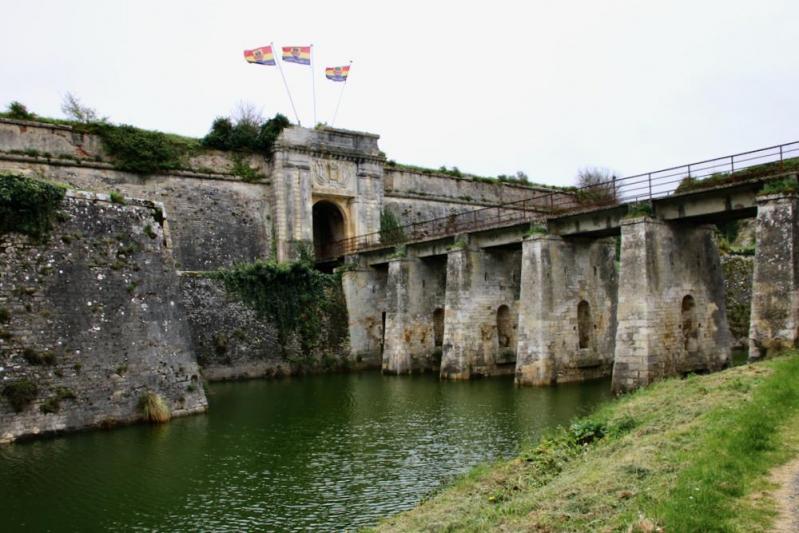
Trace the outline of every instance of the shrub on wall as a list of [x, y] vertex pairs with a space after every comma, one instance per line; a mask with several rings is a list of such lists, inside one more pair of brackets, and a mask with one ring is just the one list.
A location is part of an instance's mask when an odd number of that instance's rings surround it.
[[250, 120], [242, 120], [234, 124], [230, 118], [220, 117], [214, 120], [210, 132], [202, 139], [201, 144], [206, 147], [222, 150], [249, 151], [264, 153], [267, 157], [271, 157], [274, 143], [282, 131], [291, 124], [285, 115], [279, 114], [261, 124], [254, 123]]
[[340, 279], [337, 274], [325, 274], [315, 269], [309, 260], [287, 263], [264, 261], [238, 265], [232, 268], [215, 272], [212, 276], [222, 280], [227, 290], [237, 295], [239, 299], [254, 309], [259, 316], [275, 324], [279, 342], [285, 358], [287, 347], [295, 334], [304, 355], [308, 354], [322, 342], [323, 318], [334, 310], [340, 311], [341, 303], [337, 295]]
[[382, 210], [380, 217], [380, 235], [381, 243], [388, 244], [398, 243], [405, 240], [404, 232], [400, 222], [394, 213], [388, 210]]
[[64, 196], [66, 190], [62, 186], [22, 176], [8, 175], [0, 175], [0, 233], [15, 232], [27, 235], [37, 240], [44, 238], [51, 228], [53, 220]]
[[183, 158], [190, 148], [189, 143], [178, 141], [175, 137], [156, 131], [144, 130], [128, 125], [91, 124], [88, 129], [89, 132], [99, 135], [108, 154], [112, 157], [115, 167], [121, 170], [144, 174], [151, 174], [181, 168]]

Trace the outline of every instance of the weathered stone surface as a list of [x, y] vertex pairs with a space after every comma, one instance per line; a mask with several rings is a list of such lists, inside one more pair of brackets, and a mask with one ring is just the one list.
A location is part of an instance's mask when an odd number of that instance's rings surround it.
[[383, 357], [383, 372], [399, 374], [437, 369], [440, 363], [442, 339], [436, 339], [434, 314], [438, 308], [442, 314], [444, 308], [446, 277], [446, 259], [443, 255], [426, 259], [407, 257], [391, 260], [388, 268], [385, 347]]
[[351, 351], [351, 356], [356, 363], [360, 363], [372, 367], [380, 367], [383, 350], [383, 324], [386, 313], [386, 300], [387, 268], [383, 267], [374, 268], [349, 265], [347, 269], [342, 272], [342, 285], [347, 307], [349, 335]]
[[731, 333], [737, 345], [747, 347], [750, 324], [750, 314], [752, 302], [752, 284], [754, 261], [753, 256], [731, 255], [725, 255], [720, 257], [724, 280], [726, 309]]
[[[469, 379], [473, 377], [512, 373], [515, 365], [516, 327], [518, 316], [521, 258], [521, 250], [484, 250], [474, 249], [468, 246], [449, 252], [447, 266], [443, 346], [440, 376], [447, 379]], [[510, 331], [505, 334], [508, 340], [501, 343], [498, 333], [498, 317], [503, 306], [507, 308], [506, 312], [510, 318]]]
[[688, 224], [668, 223], [645, 218], [622, 221], [621, 265], [617, 314], [618, 320], [612, 386], [615, 391], [627, 391], [666, 377], [697, 371], [718, 370], [729, 363], [731, 342], [724, 299], [724, 289], [719, 257], [711, 226], [696, 226]]
[[783, 195], [772, 195], [758, 198], [758, 212], [756, 226], [757, 245], [754, 264], [751, 315], [749, 338], [749, 359], [758, 359], [785, 348], [796, 346], [799, 335], [799, 244], [798, 216], [799, 202], [795, 194]]
[[516, 365], [516, 383], [530, 385], [544, 385], [602, 377], [610, 374], [616, 334], [616, 309], [618, 281], [615, 265], [615, 239], [565, 239], [552, 235], [541, 235], [529, 238], [524, 242], [522, 259], [518, 346]]
[[[0, 327], [0, 388], [28, 380], [38, 388], [35, 400], [16, 414], [5, 397], [0, 398], [0, 440], [7, 441], [26, 436], [135, 421], [142, 417], [137, 405], [144, 392], [161, 394], [175, 416], [204, 411], [207, 405], [196, 362], [188, 344], [189, 335], [181, 302], [173, 261], [158, 220], [160, 208], [130, 199], [125, 206], [110, 202], [107, 196], [72, 193], [63, 202], [61, 220], [57, 222], [48, 242], [40, 244], [18, 234], [0, 235], [0, 305], [9, 317]], [[58, 394], [72, 398], [54, 402]], [[52, 414], [42, 411], [59, 404]]]
[[[359, 368], [365, 366], [350, 356], [346, 318], [338, 315], [322, 317], [319, 345], [310, 353], [303, 353], [297, 338], [290, 339], [288, 346], [280, 347], [276, 326], [267, 319], [257, 315], [255, 311], [235, 295], [227, 291], [222, 281], [205, 275], [184, 273], [180, 277], [183, 302], [189, 326], [191, 346], [206, 378], [211, 381], [262, 377], [271, 377], [346, 368]], [[337, 311], [344, 309], [343, 303]]]

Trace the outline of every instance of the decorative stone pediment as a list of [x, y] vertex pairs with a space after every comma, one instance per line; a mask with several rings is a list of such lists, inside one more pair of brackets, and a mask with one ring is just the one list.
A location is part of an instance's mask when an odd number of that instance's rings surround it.
[[314, 159], [311, 163], [311, 173], [313, 180], [313, 189], [316, 191], [325, 191], [334, 192], [340, 194], [354, 194], [354, 188], [356, 176], [356, 168], [353, 163], [346, 161], [330, 159]]

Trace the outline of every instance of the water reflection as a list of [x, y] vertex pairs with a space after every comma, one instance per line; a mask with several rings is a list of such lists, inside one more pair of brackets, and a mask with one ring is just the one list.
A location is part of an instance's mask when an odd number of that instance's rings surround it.
[[374, 373], [218, 384], [210, 386], [210, 414], [177, 420], [163, 427], [136, 426], [107, 432], [87, 433], [0, 448], [0, 507], [6, 527], [44, 529], [238, 529], [323, 530], [353, 528], [374, 523], [378, 518], [410, 507], [454, 475], [466, 471], [474, 464], [514, 453], [522, 440], [534, 438], [545, 429], [584, 413], [610, 397], [608, 381], [548, 388], [515, 388], [508, 378], [459, 383], [442, 383], [432, 376], [393, 378]]

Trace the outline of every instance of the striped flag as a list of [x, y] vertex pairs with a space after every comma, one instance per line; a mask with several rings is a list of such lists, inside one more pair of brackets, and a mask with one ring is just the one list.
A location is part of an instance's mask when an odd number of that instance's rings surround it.
[[347, 66], [327, 67], [325, 70], [325, 74], [326, 78], [335, 82], [345, 82], [347, 79], [349, 73], [350, 67], [348, 64]]
[[244, 50], [244, 57], [247, 62], [264, 65], [274, 66], [276, 63], [271, 45], [249, 50]]
[[311, 59], [311, 46], [299, 46], [297, 47], [282, 47], [282, 57], [283, 61], [305, 65], [310, 65]]

